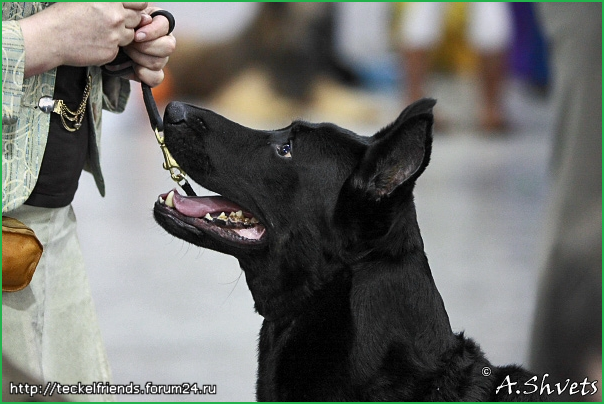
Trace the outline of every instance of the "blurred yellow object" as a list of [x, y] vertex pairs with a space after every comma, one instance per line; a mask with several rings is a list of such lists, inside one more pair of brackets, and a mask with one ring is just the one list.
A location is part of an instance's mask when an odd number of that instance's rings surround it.
[[[468, 42], [466, 37], [468, 14], [468, 3], [464, 2], [449, 3], [445, 14], [445, 20], [442, 39], [436, 48], [431, 51], [434, 69], [438, 71], [452, 72], [460, 75], [473, 74], [477, 68], [477, 55]], [[396, 3], [394, 10], [394, 15], [392, 20], [393, 28], [393, 44], [400, 45], [400, 39], [395, 36], [401, 31], [394, 28], [399, 26], [401, 19], [401, 14], [405, 12], [406, 3]]]

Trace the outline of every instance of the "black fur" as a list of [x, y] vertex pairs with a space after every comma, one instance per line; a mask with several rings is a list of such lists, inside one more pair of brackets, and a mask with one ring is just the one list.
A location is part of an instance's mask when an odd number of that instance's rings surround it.
[[[251, 243], [223, 239], [158, 201], [155, 208], [156, 221], [169, 232], [192, 243], [235, 256], [239, 260], [258, 311], [265, 319], [260, 333], [257, 396], [258, 401], [531, 401], [544, 399], [539, 394], [523, 394], [532, 375], [518, 367], [492, 367], [474, 342], [452, 331], [445, 308], [430, 271], [417, 221], [412, 192], [416, 180], [428, 165], [431, 150], [434, 100], [424, 99], [411, 105], [391, 124], [371, 137], [361, 137], [332, 124], [314, 124], [298, 121], [285, 128], [271, 131], [250, 130], [207, 110], [172, 102], [165, 111], [165, 137], [169, 150], [192, 179], [250, 211], [266, 228], [264, 239]], [[291, 156], [280, 155], [280, 146], [290, 143]], [[516, 383], [511, 395], [508, 387], [498, 389], [506, 380]]]

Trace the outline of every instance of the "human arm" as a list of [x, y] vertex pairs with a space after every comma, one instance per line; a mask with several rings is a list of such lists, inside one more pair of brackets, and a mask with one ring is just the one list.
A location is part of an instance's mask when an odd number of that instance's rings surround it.
[[82, 66], [103, 65], [114, 59], [118, 52], [120, 46], [127, 46], [134, 38], [136, 27], [150, 23], [151, 17], [143, 11], [147, 8], [147, 3], [68, 3], [57, 3], [40, 12], [19, 21], [25, 47], [25, 78], [50, 70], [61, 65]]

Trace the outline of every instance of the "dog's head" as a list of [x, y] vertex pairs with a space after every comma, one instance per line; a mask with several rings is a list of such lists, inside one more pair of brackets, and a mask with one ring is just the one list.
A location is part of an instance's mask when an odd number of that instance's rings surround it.
[[239, 259], [260, 314], [267, 316], [292, 309], [364, 250], [374, 249], [377, 242], [392, 233], [392, 228], [405, 214], [405, 206], [412, 203], [411, 191], [416, 179], [428, 164], [431, 148], [434, 99], [423, 99], [406, 108], [394, 122], [371, 137], [362, 137], [332, 124], [315, 124], [299, 121], [279, 130], [255, 130], [244, 127], [208, 110], [176, 102], [168, 105], [164, 117], [166, 145], [177, 162], [194, 181], [221, 196], [209, 197], [185, 197], [177, 193], [163, 194], [155, 205], [155, 217], [159, 224], [172, 234], [196, 245], [232, 255]]

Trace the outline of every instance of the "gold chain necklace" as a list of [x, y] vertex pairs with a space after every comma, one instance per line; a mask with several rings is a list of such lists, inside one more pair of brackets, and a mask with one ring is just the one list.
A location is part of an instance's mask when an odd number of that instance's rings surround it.
[[[65, 129], [70, 132], [74, 132], [80, 129], [84, 118], [87, 104], [91, 89], [91, 75], [88, 75], [87, 84], [84, 90], [82, 101], [76, 111], [71, 111], [65, 104], [63, 100], [55, 100], [54, 105], [53, 112], [60, 115], [62, 123]], [[69, 127], [69, 123], [73, 123], [73, 127]]]

